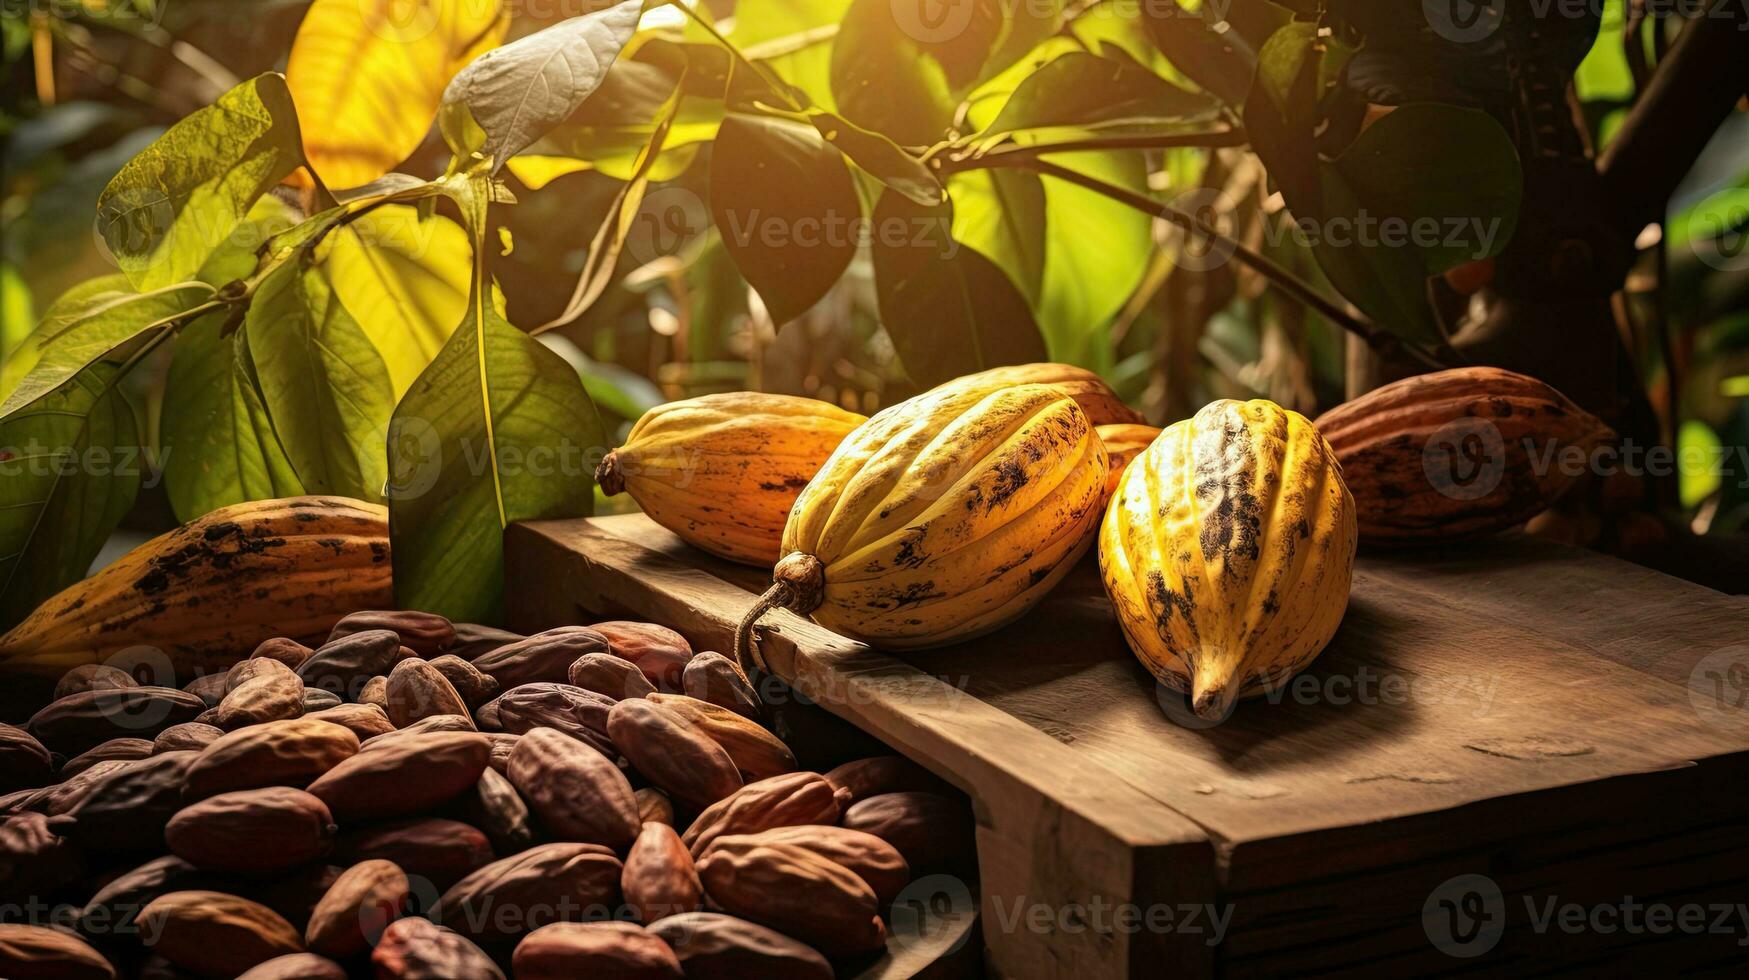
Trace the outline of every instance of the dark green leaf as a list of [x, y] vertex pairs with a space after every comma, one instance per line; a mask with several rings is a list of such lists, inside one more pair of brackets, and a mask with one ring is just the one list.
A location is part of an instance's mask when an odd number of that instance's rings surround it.
[[[910, 6], [885, 0], [854, 0], [842, 23], [832, 49], [830, 72], [831, 91], [839, 114], [858, 125], [884, 134], [903, 145], [929, 145], [940, 139], [952, 121], [957, 101], [948, 74], [940, 60], [926, 53], [921, 43], [902, 29], [893, 12], [901, 7], [911, 10], [933, 9], [929, 4]], [[954, 4], [954, 8], [970, 8], [970, 4]]]
[[945, 195], [940, 182], [921, 161], [881, 134], [864, 129], [833, 113], [816, 111], [809, 113], [809, 119], [824, 138], [873, 177], [922, 205], [928, 206], [940, 203]]
[[1151, 39], [1173, 66], [1200, 87], [1233, 108], [1246, 102], [1258, 56], [1230, 25], [1214, 20], [1212, 14], [1186, 9], [1173, 0], [1162, 3], [1144, 4], [1143, 9]]
[[873, 219], [873, 257], [877, 298], [882, 322], [913, 382], [928, 387], [988, 367], [1045, 360], [1046, 348], [1024, 298], [1001, 268], [953, 238], [951, 204], [925, 208], [898, 193], [882, 194]]
[[282, 75], [266, 73], [241, 84], [222, 95], [216, 103], [184, 118], [122, 168], [98, 198], [98, 225], [105, 243], [136, 289], [147, 290], [190, 280], [240, 223], [256, 200], [304, 162], [297, 117]]
[[1102, 57], [1084, 52], [1069, 52], [1046, 63], [1018, 86], [986, 133], [993, 134], [1049, 127], [1078, 127], [1117, 120], [1162, 121], [1207, 114], [1214, 105], [1207, 97], [1177, 87], [1118, 52], [1118, 57]]
[[809, 309], [836, 282], [855, 254], [862, 207], [850, 174], [841, 156], [810, 127], [762, 117], [732, 115], [726, 118], [713, 148], [710, 181], [711, 215], [739, 269], [761, 296], [775, 324], [784, 324]]

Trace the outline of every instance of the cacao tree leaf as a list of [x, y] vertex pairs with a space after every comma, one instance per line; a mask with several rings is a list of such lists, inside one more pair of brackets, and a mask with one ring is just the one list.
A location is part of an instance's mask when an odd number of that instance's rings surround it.
[[853, 0], [831, 49], [830, 88], [838, 115], [864, 128], [881, 133], [903, 145], [929, 145], [939, 140], [952, 122], [957, 100], [947, 71], [940, 60], [926, 53], [921, 43], [902, 30], [894, 10], [910, 6], [885, 0]]
[[1103, 122], [1126, 121], [1155, 124], [1208, 115], [1215, 106], [1207, 96], [1179, 88], [1120, 53], [1105, 58], [1082, 51], [1070, 51], [1047, 62], [1019, 84], [985, 132], [988, 136], [1049, 127], [1084, 127]]
[[912, 380], [925, 388], [988, 367], [1045, 360], [1046, 349], [1025, 299], [1006, 274], [986, 257], [954, 240], [951, 202], [925, 208], [901, 194], [891, 191], [881, 194], [874, 213], [872, 251], [878, 307], [883, 324]]
[[505, 321], [486, 298], [490, 287], [483, 256], [486, 203], [482, 197], [470, 205], [469, 225], [477, 254], [467, 316], [396, 409], [388, 440], [390, 461], [389, 508], [397, 603], [403, 608], [435, 611], [458, 621], [496, 622], [502, 615], [502, 531], [512, 521], [588, 515], [593, 507], [593, 467], [607, 443], [599, 416], [575, 372], [561, 357]]
[[[658, 128], [665, 128], [663, 154], [644, 171], [654, 183], [676, 178], [693, 159], [693, 152], [677, 152], [714, 140], [726, 108], [721, 97], [692, 94], [690, 67], [684, 65], [676, 72], [646, 61], [621, 59], [604, 79], [602, 85], [559, 126], [508, 163], [508, 169], [534, 190], [557, 175], [592, 168], [616, 179], [630, 181], [638, 171], [640, 159]], [[530, 154], [567, 159], [541, 163]], [[679, 106], [670, 105], [677, 90], [681, 90]]]
[[190, 280], [243, 219], [257, 198], [304, 163], [297, 116], [283, 76], [269, 72], [239, 84], [210, 105], [185, 117], [125, 165], [98, 197], [98, 225], [102, 238], [121, 269], [138, 290], [150, 290]]
[[72, 286], [55, 299], [44, 313], [40, 322], [35, 320], [22, 324], [23, 335], [16, 348], [10, 351], [4, 365], [0, 365], [0, 399], [8, 396], [35, 366], [41, 354], [39, 344], [31, 339], [39, 327], [51, 323], [66, 324], [76, 321], [85, 310], [106, 301], [116, 300], [134, 293], [126, 276], [120, 273], [112, 273], [83, 281]]
[[263, 280], [248, 310], [244, 327], [265, 404], [300, 482], [312, 492], [340, 494], [380, 502], [387, 469], [380, 442], [395, 406], [393, 379], [383, 358], [322, 273], [296, 258], [285, 263]]
[[160, 423], [160, 460], [167, 494], [178, 520], [188, 521], [220, 507], [248, 501], [299, 495], [305, 492], [267, 412], [248, 345], [247, 330], [223, 336], [224, 317], [209, 314], [187, 327], [175, 339]]
[[144, 454], [137, 417], [116, 386], [122, 371], [114, 364], [96, 362], [0, 422], [0, 629], [10, 629], [46, 598], [84, 577], [105, 540], [131, 507], [140, 485]]
[[1046, 196], [1043, 179], [1035, 173], [1014, 169], [971, 169], [948, 178], [953, 200], [954, 238], [992, 260], [1009, 275], [1029, 304], [1037, 308], [1043, 288], [1046, 266], [1047, 236]]
[[[36, 322], [32, 292], [12, 263], [0, 262], [0, 376], [4, 375], [5, 365], [27, 336]], [[10, 389], [0, 385], [0, 398], [4, 396]]]
[[885, 136], [862, 128], [833, 113], [821, 111], [808, 113], [810, 121], [825, 140], [883, 184], [926, 206], [941, 203], [945, 193], [940, 182], [920, 160], [902, 149]]
[[628, 0], [609, 8], [567, 20], [481, 55], [455, 75], [443, 92], [440, 127], [458, 158], [479, 151], [489, 162], [493, 172], [567, 118], [599, 87], [615, 60], [636, 30], [644, 0]]
[[826, 110], [833, 110], [830, 74], [834, 39], [850, 5], [850, 0], [737, 0], [733, 29], [727, 37], [751, 58], [761, 61], [789, 83], [808, 93], [815, 105]]
[[1175, 0], [1142, 5], [1150, 38], [1175, 68], [1201, 88], [1233, 108], [1243, 105], [1247, 100], [1259, 56], [1240, 35], [1218, 18], [1220, 7], [1204, 4], [1199, 10], [1188, 9]]
[[448, 82], [464, 65], [501, 42], [510, 19], [496, 0], [314, 0], [301, 22], [287, 62], [286, 79], [301, 117], [321, 123], [303, 134], [304, 150], [314, 170], [333, 188], [352, 188], [372, 182], [409, 157], [426, 137]]
[[760, 295], [776, 324], [781, 325], [805, 312], [831, 288], [855, 255], [862, 208], [852, 178], [840, 154], [809, 127], [771, 118], [734, 114], [725, 119], [712, 150], [710, 189], [712, 218], [739, 270]]

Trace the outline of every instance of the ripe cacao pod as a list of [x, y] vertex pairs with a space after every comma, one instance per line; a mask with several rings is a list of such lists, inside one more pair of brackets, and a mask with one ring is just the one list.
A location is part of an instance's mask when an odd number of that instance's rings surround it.
[[1332, 450], [1307, 419], [1266, 400], [1218, 400], [1166, 430], [1126, 471], [1101, 526], [1099, 559], [1104, 586], [1132, 651], [1164, 686], [1190, 694], [1192, 710], [1205, 719], [1223, 719], [1237, 699], [1260, 694], [1304, 668], [1332, 638], [1346, 607], [1356, 546], [1356, 509]]
[[1141, 424], [1112, 424], [1097, 426], [1096, 432], [1107, 450], [1109, 461], [1107, 496], [1114, 494], [1123, 472], [1132, 460], [1144, 452], [1163, 430], [1157, 427]]
[[1556, 501], [1586, 467], [1588, 453], [1614, 436], [1609, 428], [1554, 389], [1533, 378], [1497, 368], [1479, 367], [1448, 370], [1395, 381], [1320, 415], [1316, 425], [1332, 449], [1355, 501], [1361, 540], [1370, 545], [1421, 544], [1464, 540], [1521, 524]]
[[607, 454], [597, 470], [596, 481], [606, 495], [628, 492], [649, 517], [695, 547], [732, 561], [769, 568], [779, 557], [784, 526], [798, 494], [848, 434], [867, 419], [820, 400], [754, 392], [730, 392], [666, 403], [646, 412], [633, 427], [623, 445]]
[[1144, 421], [1141, 415], [1128, 407], [1099, 375], [1089, 370], [1064, 363], [1040, 362], [1027, 364], [1002, 366], [961, 377], [947, 385], [980, 387], [986, 390], [993, 390], [1025, 384], [1049, 384], [1062, 389], [1076, 402], [1093, 425], [1138, 424]]

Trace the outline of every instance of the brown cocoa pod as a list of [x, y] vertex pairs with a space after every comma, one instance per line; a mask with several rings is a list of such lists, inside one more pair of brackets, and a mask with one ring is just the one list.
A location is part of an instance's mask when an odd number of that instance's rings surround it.
[[632, 621], [611, 621], [594, 624], [590, 628], [606, 637], [610, 645], [608, 652], [635, 664], [659, 691], [681, 692], [684, 668], [693, 655], [692, 647], [681, 634], [669, 628], [652, 623]]
[[628, 779], [612, 761], [590, 746], [554, 729], [540, 728], [523, 735], [511, 753], [507, 775], [549, 836], [559, 840], [600, 844], [620, 853], [630, 846], [639, 831], [636, 802]]
[[379, 707], [372, 705], [345, 703], [304, 715], [305, 720], [321, 721], [337, 725], [351, 730], [360, 741], [395, 730], [386, 713]]
[[494, 860], [494, 853], [487, 837], [477, 828], [455, 820], [433, 817], [420, 817], [374, 824], [343, 833], [336, 842], [334, 853], [336, 860], [351, 864], [369, 860], [384, 860], [394, 863], [410, 878], [427, 880], [433, 889], [445, 889], [472, 872]]
[[847, 807], [868, 797], [887, 793], [913, 791], [932, 792], [949, 792], [947, 784], [915, 762], [897, 755], [887, 755], [866, 758], [845, 763], [827, 772], [825, 776], [833, 785], [848, 791]]
[[[607, 716], [616, 702], [607, 696], [564, 683], [536, 682], [514, 687], [497, 699], [499, 726], [504, 732], [521, 735], [535, 728], [553, 728], [593, 744], [608, 739]], [[593, 738], [587, 732], [600, 737]]]
[[376, 943], [385, 928], [405, 912], [410, 894], [409, 881], [401, 869], [390, 861], [377, 859], [360, 862], [347, 869], [315, 906], [304, 932], [305, 944], [310, 951], [343, 960], [365, 952]]
[[368, 678], [361, 686], [356, 697], [357, 703], [374, 706], [384, 710], [386, 715], [388, 710], [387, 689], [387, 675], [379, 675]]
[[0, 793], [45, 786], [52, 779], [53, 759], [47, 747], [24, 729], [8, 724], [0, 723]]
[[446, 618], [437, 614], [413, 610], [363, 610], [346, 615], [337, 622], [329, 636], [329, 642], [368, 630], [388, 630], [396, 633], [401, 645], [411, 648], [421, 658], [430, 658], [445, 653], [456, 640], [456, 627]]
[[719, 913], [697, 912], [663, 919], [648, 929], [672, 947], [688, 980], [832, 980], [834, 973], [830, 963], [818, 951], [788, 936], [740, 918]]
[[703, 891], [691, 855], [673, 828], [665, 823], [651, 822], [645, 824], [627, 854], [621, 877], [621, 888], [625, 904], [636, 921], [648, 924], [668, 916], [698, 910]]
[[397, 634], [385, 629], [369, 629], [331, 640], [314, 651], [296, 670], [306, 687], [330, 691], [345, 700], [356, 700], [360, 688], [372, 677], [386, 674], [403, 656], [403, 647]]
[[201, 675], [183, 686], [184, 691], [200, 698], [207, 708], [216, 708], [229, 688], [227, 672], [219, 672]]
[[621, 862], [605, 846], [565, 842], [540, 845], [481, 867], [445, 891], [431, 912], [432, 920], [479, 941], [508, 941], [551, 922], [580, 921], [612, 917], [618, 905]]
[[153, 741], [153, 753], [158, 754], [173, 751], [200, 751], [225, 734], [223, 730], [215, 726], [191, 722], [172, 726], [159, 733]]
[[636, 790], [634, 795], [639, 817], [640, 823], [656, 822], [673, 826], [675, 822], [675, 812], [673, 803], [665, 793], [653, 787], [644, 787]]
[[261, 658], [240, 661], [231, 674], [232, 687], [217, 707], [217, 726], [228, 731], [246, 726], [299, 717], [303, 714], [303, 683], [291, 668], [275, 659]]
[[432, 733], [448, 733], [452, 732], [475, 733], [475, 728], [468, 715], [442, 714], [427, 717], [411, 723], [407, 727], [374, 736], [365, 740], [364, 745], [370, 745], [392, 738], [413, 738]]
[[571, 980], [578, 977], [612, 977], [627, 980], [681, 980], [683, 973], [678, 959], [665, 942], [636, 924], [624, 922], [603, 922], [581, 923], [561, 922], [541, 927], [523, 938], [513, 953], [513, 971], [518, 980]]
[[476, 782], [490, 755], [490, 742], [478, 734], [441, 732], [375, 742], [316, 778], [307, 789], [327, 804], [337, 820], [346, 823], [415, 814], [453, 798]]
[[751, 783], [700, 813], [682, 836], [696, 859], [718, 837], [731, 834], [750, 834], [780, 827], [813, 824], [830, 825], [838, 823], [842, 814], [841, 801], [836, 789], [818, 773], [796, 772], [769, 778]]
[[346, 980], [347, 974], [339, 964], [325, 957], [312, 953], [293, 953], [272, 958], [256, 965], [237, 977], [236, 980]]
[[313, 652], [311, 648], [293, 639], [282, 637], [268, 639], [259, 644], [251, 654], [249, 659], [273, 659], [283, 664], [294, 671], [304, 663]]
[[247, 890], [251, 898], [268, 907], [286, 919], [301, 936], [316, 905], [344, 872], [344, 868], [332, 863], [315, 863], [302, 866], [284, 874], [261, 880], [251, 878], [239, 880], [235, 875], [230, 877], [231, 884], [228, 891]]
[[275, 786], [218, 794], [182, 809], [170, 820], [165, 830], [165, 841], [171, 852], [203, 870], [263, 874], [285, 871], [322, 857], [331, 847], [336, 827], [327, 806], [317, 797], [295, 788]]
[[452, 654], [446, 654], [429, 660], [429, 664], [444, 676], [470, 709], [476, 708], [495, 697], [501, 691], [495, 679], [481, 672], [470, 662]]
[[961, 800], [935, 793], [908, 791], [871, 796], [847, 808], [840, 823], [844, 827], [869, 833], [889, 843], [904, 856], [914, 874], [926, 874], [947, 868], [964, 867], [975, 860], [976, 850], [974, 823], [970, 808]]
[[96, 950], [80, 938], [58, 929], [26, 924], [0, 923], [0, 975], [10, 980], [114, 980], [116, 973], [112, 965]]
[[797, 760], [787, 745], [757, 722], [724, 707], [686, 695], [665, 694], [657, 693], [649, 699], [680, 715], [702, 731], [725, 750], [746, 780], [753, 781], [797, 770]]
[[227, 733], [204, 748], [189, 767], [184, 792], [190, 802], [223, 792], [273, 785], [302, 787], [360, 751], [358, 737], [345, 727], [310, 717], [271, 722]]
[[604, 653], [590, 653], [579, 658], [568, 668], [568, 680], [572, 686], [603, 695], [614, 700], [643, 697], [654, 692], [654, 687], [634, 663], [619, 657]]
[[328, 691], [306, 687], [303, 692], [302, 703], [305, 714], [326, 710], [337, 706], [343, 703], [339, 696]]
[[504, 980], [503, 973], [486, 953], [465, 937], [422, 918], [403, 918], [387, 927], [371, 956], [378, 980]]
[[452, 715], [467, 719], [469, 730], [473, 727], [467, 704], [443, 673], [424, 660], [407, 658], [394, 666], [384, 686], [388, 713], [392, 722], [403, 728], [423, 719], [443, 715]]
[[729, 754], [703, 730], [673, 710], [644, 698], [618, 702], [609, 713], [608, 726], [612, 741], [645, 778], [679, 802], [700, 810], [734, 793], [743, 786], [740, 774]]
[[94, 942], [107, 942], [117, 937], [133, 938], [138, 936], [137, 915], [148, 903], [160, 895], [173, 891], [217, 888], [222, 880], [220, 875], [198, 869], [175, 855], [163, 855], [122, 873], [99, 888], [79, 911], [79, 930]]
[[569, 666], [578, 658], [589, 653], [610, 651], [608, 639], [597, 631], [582, 627], [568, 626], [536, 634], [501, 647], [476, 658], [472, 662], [477, 669], [494, 678], [505, 691], [521, 685], [541, 681], [562, 683], [567, 680]]
[[54, 689], [52, 697], [58, 699], [72, 694], [94, 690], [127, 688], [139, 686], [134, 676], [126, 670], [106, 664], [84, 664], [72, 668], [62, 675]]
[[852, 955], [884, 947], [885, 934], [874, 892], [858, 875], [804, 848], [788, 844], [771, 844], [745, 849], [712, 848], [698, 862], [698, 872], [707, 894], [719, 908], [796, 938], [829, 956]]
[[535, 839], [530, 812], [525, 802], [507, 778], [489, 767], [473, 787], [463, 793], [451, 806], [460, 820], [478, 828], [487, 835], [497, 853], [510, 854], [531, 847]]
[[447, 652], [470, 662], [474, 661], [485, 654], [526, 638], [521, 634], [479, 624], [455, 623], [456, 639]]
[[706, 851], [706, 856], [719, 850], [748, 850], [769, 844], [791, 844], [804, 848], [853, 872], [871, 887], [884, 910], [909, 883], [912, 877], [908, 863], [897, 849], [880, 838], [866, 832], [831, 826], [797, 826], [773, 829], [750, 835], [729, 835], [717, 838]]
[[25, 727], [40, 742], [52, 750], [71, 756], [88, 750], [112, 738], [123, 737], [151, 738], [172, 725], [194, 720], [206, 707], [199, 697], [171, 688], [140, 686], [131, 688], [93, 690], [62, 697], [34, 714]]
[[26, 812], [0, 820], [0, 894], [9, 900], [51, 895], [75, 883], [86, 869], [79, 850], [52, 829], [50, 818], [38, 813]]
[[[87, 851], [108, 853], [161, 852], [164, 828], [181, 806], [186, 775], [198, 754], [181, 751], [153, 755], [144, 759], [116, 763], [116, 768], [97, 774], [65, 809], [59, 832]], [[110, 763], [100, 763], [81, 776], [92, 775]]]
[[62, 766], [60, 774], [62, 778], [70, 778], [98, 763], [107, 760], [136, 760], [152, 755], [154, 742], [150, 740], [131, 738], [116, 738], [105, 742], [69, 760]]
[[492, 752], [489, 764], [490, 768], [502, 775], [508, 776], [508, 765], [510, 755], [521, 736], [499, 732], [483, 733], [491, 740]]
[[302, 951], [301, 936], [283, 917], [261, 904], [231, 894], [215, 891], [192, 890], [166, 893], [151, 901], [139, 915], [141, 935], [147, 947], [179, 966], [199, 974], [216, 977], [235, 977], [273, 957]]
[[681, 688], [686, 695], [727, 709], [756, 722], [761, 718], [760, 700], [750, 682], [737, 664], [720, 653], [702, 652], [693, 656], [687, 663], [682, 673]]

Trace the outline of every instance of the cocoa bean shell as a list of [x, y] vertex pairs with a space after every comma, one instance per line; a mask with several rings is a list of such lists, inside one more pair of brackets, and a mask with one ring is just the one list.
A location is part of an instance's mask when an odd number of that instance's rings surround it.
[[753, 922], [720, 913], [696, 912], [667, 918], [648, 927], [651, 933], [663, 939], [673, 949], [688, 980], [832, 980], [834, 972], [826, 958], [806, 944]]
[[755, 722], [761, 719], [761, 706], [756, 693], [740, 667], [724, 655], [714, 652], [702, 652], [693, 656], [682, 670], [681, 687], [684, 694], [729, 710]]
[[942, 793], [950, 791], [946, 783], [915, 762], [897, 755], [886, 755], [855, 760], [836, 767], [825, 774], [826, 780], [848, 792], [847, 807], [871, 796], [894, 792], [917, 791]]
[[608, 848], [593, 844], [564, 842], [540, 845], [480, 867], [444, 892], [431, 914], [432, 920], [481, 942], [512, 940], [531, 930], [558, 921], [584, 921], [611, 917], [619, 907], [621, 863]]
[[325, 957], [312, 953], [293, 953], [272, 958], [254, 966], [239, 976], [236, 980], [347, 980], [347, 974], [341, 965]]
[[451, 799], [476, 782], [490, 755], [490, 742], [480, 734], [439, 732], [410, 737], [383, 739], [349, 757], [315, 779], [307, 789], [327, 804], [337, 821], [351, 822], [416, 814]]
[[914, 874], [926, 874], [946, 869], [967, 867], [975, 861], [976, 851], [974, 821], [969, 806], [959, 799], [935, 793], [907, 791], [871, 796], [847, 808], [840, 823], [844, 827], [869, 833], [889, 843], [904, 856]]
[[634, 663], [612, 654], [592, 653], [578, 658], [567, 670], [568, 681], [572, 686], [603, 695], [614, 700], [643, 697], [655, 692], [655, 688]]
[[291, 638], [277, 637], [264, 640], [251, 654], [249, 659], [273, 659], [294, 670], [301, 666], [313, 652], [311, 648]]
[[229, 732], [204, 748], [189, 767], [184, 791], [189, 802], [223, 792], [273, 785], [302, 787], [360, 751], [358, 737], [346, 727], [309, 717], [270, 722]]
[[357, 700], [358, 691], [370, 677], [386, 674], [404, 655], [402, 643], [396, 632], [380, 629], [369, 629], [330, 640], [314, 651], [296, 670], [306, 687], [326, 690], [339, 696], [343, 700]]
[[15, 790], [45, 786], [52, 778], [53, 760], [49, 750], [25, 729], [0, 722], [0, 792], [11, 792]]
[[584, 654], [612, 652], [607, 637], [591, 628], [568, 626], [536, 634], [503, 646], [473, 659], [472, 663], [481, 672], [494, 678], [505, 691], [523, 684], [545, 681], [561, 683], [567, 680], [569, 666]]
[[703, 892], [692, 856], [673, 828], [665, 823], [651, 822], [645, 824], [627, 854], [621, 878], [621, 889], [626, 906], [636, 921], [649, 924], [665, 917], [698, 910]]
[[712, 848], [698, 863], [698, 873], [711, 900], [724, 911], [770, 927], [798, 939], [829, 956], [850, 955], [881, 949], [885, 943], [885, 933], [874, 892], [858, 875], [802, 847], [788, 844], [770, 844], [742, 850]]
[[200, 698], [207, 708], [216, 708], [229, 688], [228, 676], [224, 671], [198, 676], [184, 686], [183, 690]]
[[742, 788], [741, 775], [730, 755], [704, 731], [676, 711], [643, 698], [616, 703], [608, 716], [608, 731], [614, 743], [644, 777], [679, 802], [697, 809], [704, 809]]
[[194, 722], [188, 722], [170, 727], [159, 733], [153, 741], [153, 753], [158, 754], [174, 751], [201, 751], [226, 733], [218, 727]]
[[447, 652], [470, 662], [474, 661], [484, 654], [526, 638], [524, 634], [516, 633], [493, 627], [470, 623], [455, 623], [456, 639]]
[[692, 648], [683, 636], [670, 628], [652, 623], [632, 621], [610, 621], [594, 624], [590, 628], [606, 637], [610, 645], [608, 652], [636, 664], [650, 682], [660, 691], [681, 692], [684, 668], [693, 656]]
[[199, 697], [173, 688], [140, 686], [129, 688], [91, 690], [70, 695], [52, 702], [33, 715], [25, 727], [31, 735], [50, 749], [71, 756], [84, 752], [112, 738], [123, 737], [151, 738], [172, 725], [194, 720], [207, 707]]
[[306, 688], [303, 693], [302, 700], [303, 711], [307, 714], [333, 708], [343, 703], [339, 696], [326, 690]]
[[171, 852], [204, 870], [250, 874], [268, 874], [285, 871], [314, 861], [329, 851], [337, 828], [327, 806], [314, 795], [289, 787], [277, 786], [218, 794], [182, 809], [170, 820], [163, 835]]
[[456, 627], [446, 618], [437, 614], [414, 610], [364, 610], [351, 613], [341, 618], [335, 625], [329, 636], [329, 643], [366, 630], [389, 630], [398, 636], [400, 645], [410, 648], [421, 658], [430, 658], [446, 652], [456, 640]]
[[447, 654], [430, 659], [429, 664], [443, 674], [470, 709], [476, 708], [490, 700], [500, 692], [500, 687], [495, 679], [483, 673], [470, 662], [452, 654]]
[[335, 859], [347, 864], [376, 859], [391, 861], [415, 883], [415, 892], [428, 904], [439, 893], [470, 873], [495, 859], [488, 837], [476, 827], [455, 820], [433, 817], [417, 817], [374, 824], [345, 832], [337, 839], [334, 851]]
[[375, 705], [357, 704], [340, 704], [322, 710], [306, 714], [304, 719], [326, 722], [344, 727], [353, 732], [360, 741], [395, 730], [384, 711]]
[[404, 728], [418, 721], [436, 716], [452, 715], [468, 719], [468, 728], [473, 729], [468, 705], [442, 672], [423, 659], [406, 659], [395, 665], [390, 672], [385, 683], [385, 696], [390, 720], [399, 727]]
[[572, 923], [559, 922], [536, 929], [518, 944], [513, 955], [513, 968], [517, 980], [573, 980], [578, 977], [612, 977], [627, 980], [680, 980], [683, 976], [680, 962], [665, 942], [636, 924], [622, 922]]
[[422, 918], [403, 918], [390, 925], [370, 956], [378, 980], [504, 980], [504, 974], [486, 953], [465, 937]]
[[530, 811], [521, 796], [505, 776], [489, 767], [482, 773], [477, 783], [451, 803], [449, 808], [459, 820], [478, 828], [487, 835], [497, 853], [508, 854], [519, 852], [533, 845], [536, 839]]
[[275, 659], [261, 658], [240, 661], [233, 669], [230, 689], [216, 708], [217, 727], [229, 731], [245, 726], [299, 717], [304, 713], [304, 684], [291, 668]]
[[434, 733], [475, 733], [476, 729], [467, 715], [444, 714], [435, 715], [415, 721], [404, 728], [394, 730], [367, 738], [362, 744], [368, 746], [393, 738], [415, 738]]
[[25, 812], [0, 820], [0, 894], [11, 899], [29, 896], [43, 898], [58, 894], [79, 880], [85, 869], [82, 853], [51, 826], [51, 819], [39, 813]]
[[144, 758], [153, 754], [155, 741], [135, 738], [114, 738], [70, 759], [62, 765], [60, 774], [63, 779], [73, 777], [101, 761], [110, 760], [130, 761]]
[[818, 773], [796, 772], [769, 778], [751, 783], [700, 813], [682, 836], [696, 858], [718, 837], [731, 834], [749, 834], [780, 827], [813, 824], [829, 825], [838, 823], [842, 814], [840, 793]]
[[410, 893], [409, 879], [398, 866], [388, 860], [372, 859], [354, 864], [341, 875], [314, 908], [304, 931], [305, 945], [310, 951], [342, 960], [367, 952], [380, 937], [384, 929], [407, 910]]
[[772, 829], [749, 835], [728, 835], [717, 838], [706, 851], [706, 856], [721, 850], [746, 852], [768, 844], [789, 844], [804, 848], [853, 872], [873, 889], [881, 908], [887, 908], [912, 879], [910, 868], [902, 854], [889, 843], [867, 832], [832, 826], [796, 826]]
[[[169, 821], [180, 807], [187, 773], [198, 756], [195, 752], [177, 751], [153, 755], [144, 759], [118, 763], [116, 768], [98, 774], [66, 809], [60, 832], [87, 851], [106, 853], [157, 853], [163, 851], [162, 836]], [[82, 773], [82, 777], [97, 772], [106, 762]]]
[[115, 877], [94, 893], [78, 912], [78, 928], [92, 943], [107, 944], [119, 941], [135, 944], [139, 943], [139, 931], [136, 924], [137, 917], [147, 904], [162, 894], [182, 890], [219, 888], [224, 880], [221, 875], [201, 870], [179, 857], [164, 855], [147, 861]]
[[640, 829], [632, 786], [614, 762], [589, 745], [551, 728], [538, 728], [522, 736], [509, 756], [508, 777], [548, 835], [557, 840], [601, 844], [621, 853], [632, 843]]
[[0, 923], [0, 975], [10, 980], [114, 980], [116, 973], [112, 965], [95, 949], [78, 937], [58, 929], [26, 924]]
[[167, 893], [151, 901], [140, 914], [141, 934], [149, 948], [179, 966], [200, 974], [215, 977], [235, 977], [273, 957], [302, 951], [301, 937], [283, 917], [261, 904], [225, 892], [192, 890]]
[[131, 673], [118, 667], [105, 664], [84, 664], [72, 668], [61, 676], [53, 690], [53, 698], [58, 699], [73, 694], [91, 690], [116, 689], [135, 687], [138, 683]]
[[644, 823], [657, 822], [673, 826], [675, 822], [675, 811], [673, 803], [665, 793], [653, 787], [644, 787], [636, 790], [634, 795], [640, 822]]
[[511, 688], [496, 700], [498, 724], [501, 730], [513, 734], [523, 734], [535, 728], [553, 728], [592, 744], [609, 740], [607, 716], [616, 702], [605, 695], [563, 683], [535, 682]]
[[754, 781], [797, 770], [797, 759], [786, 744], [758, 723], [727, 708], [689, 696], [657, 693], [650, 700], [679, 714], [702, 731], [725, 750], [737, 768], [747, 780]]

